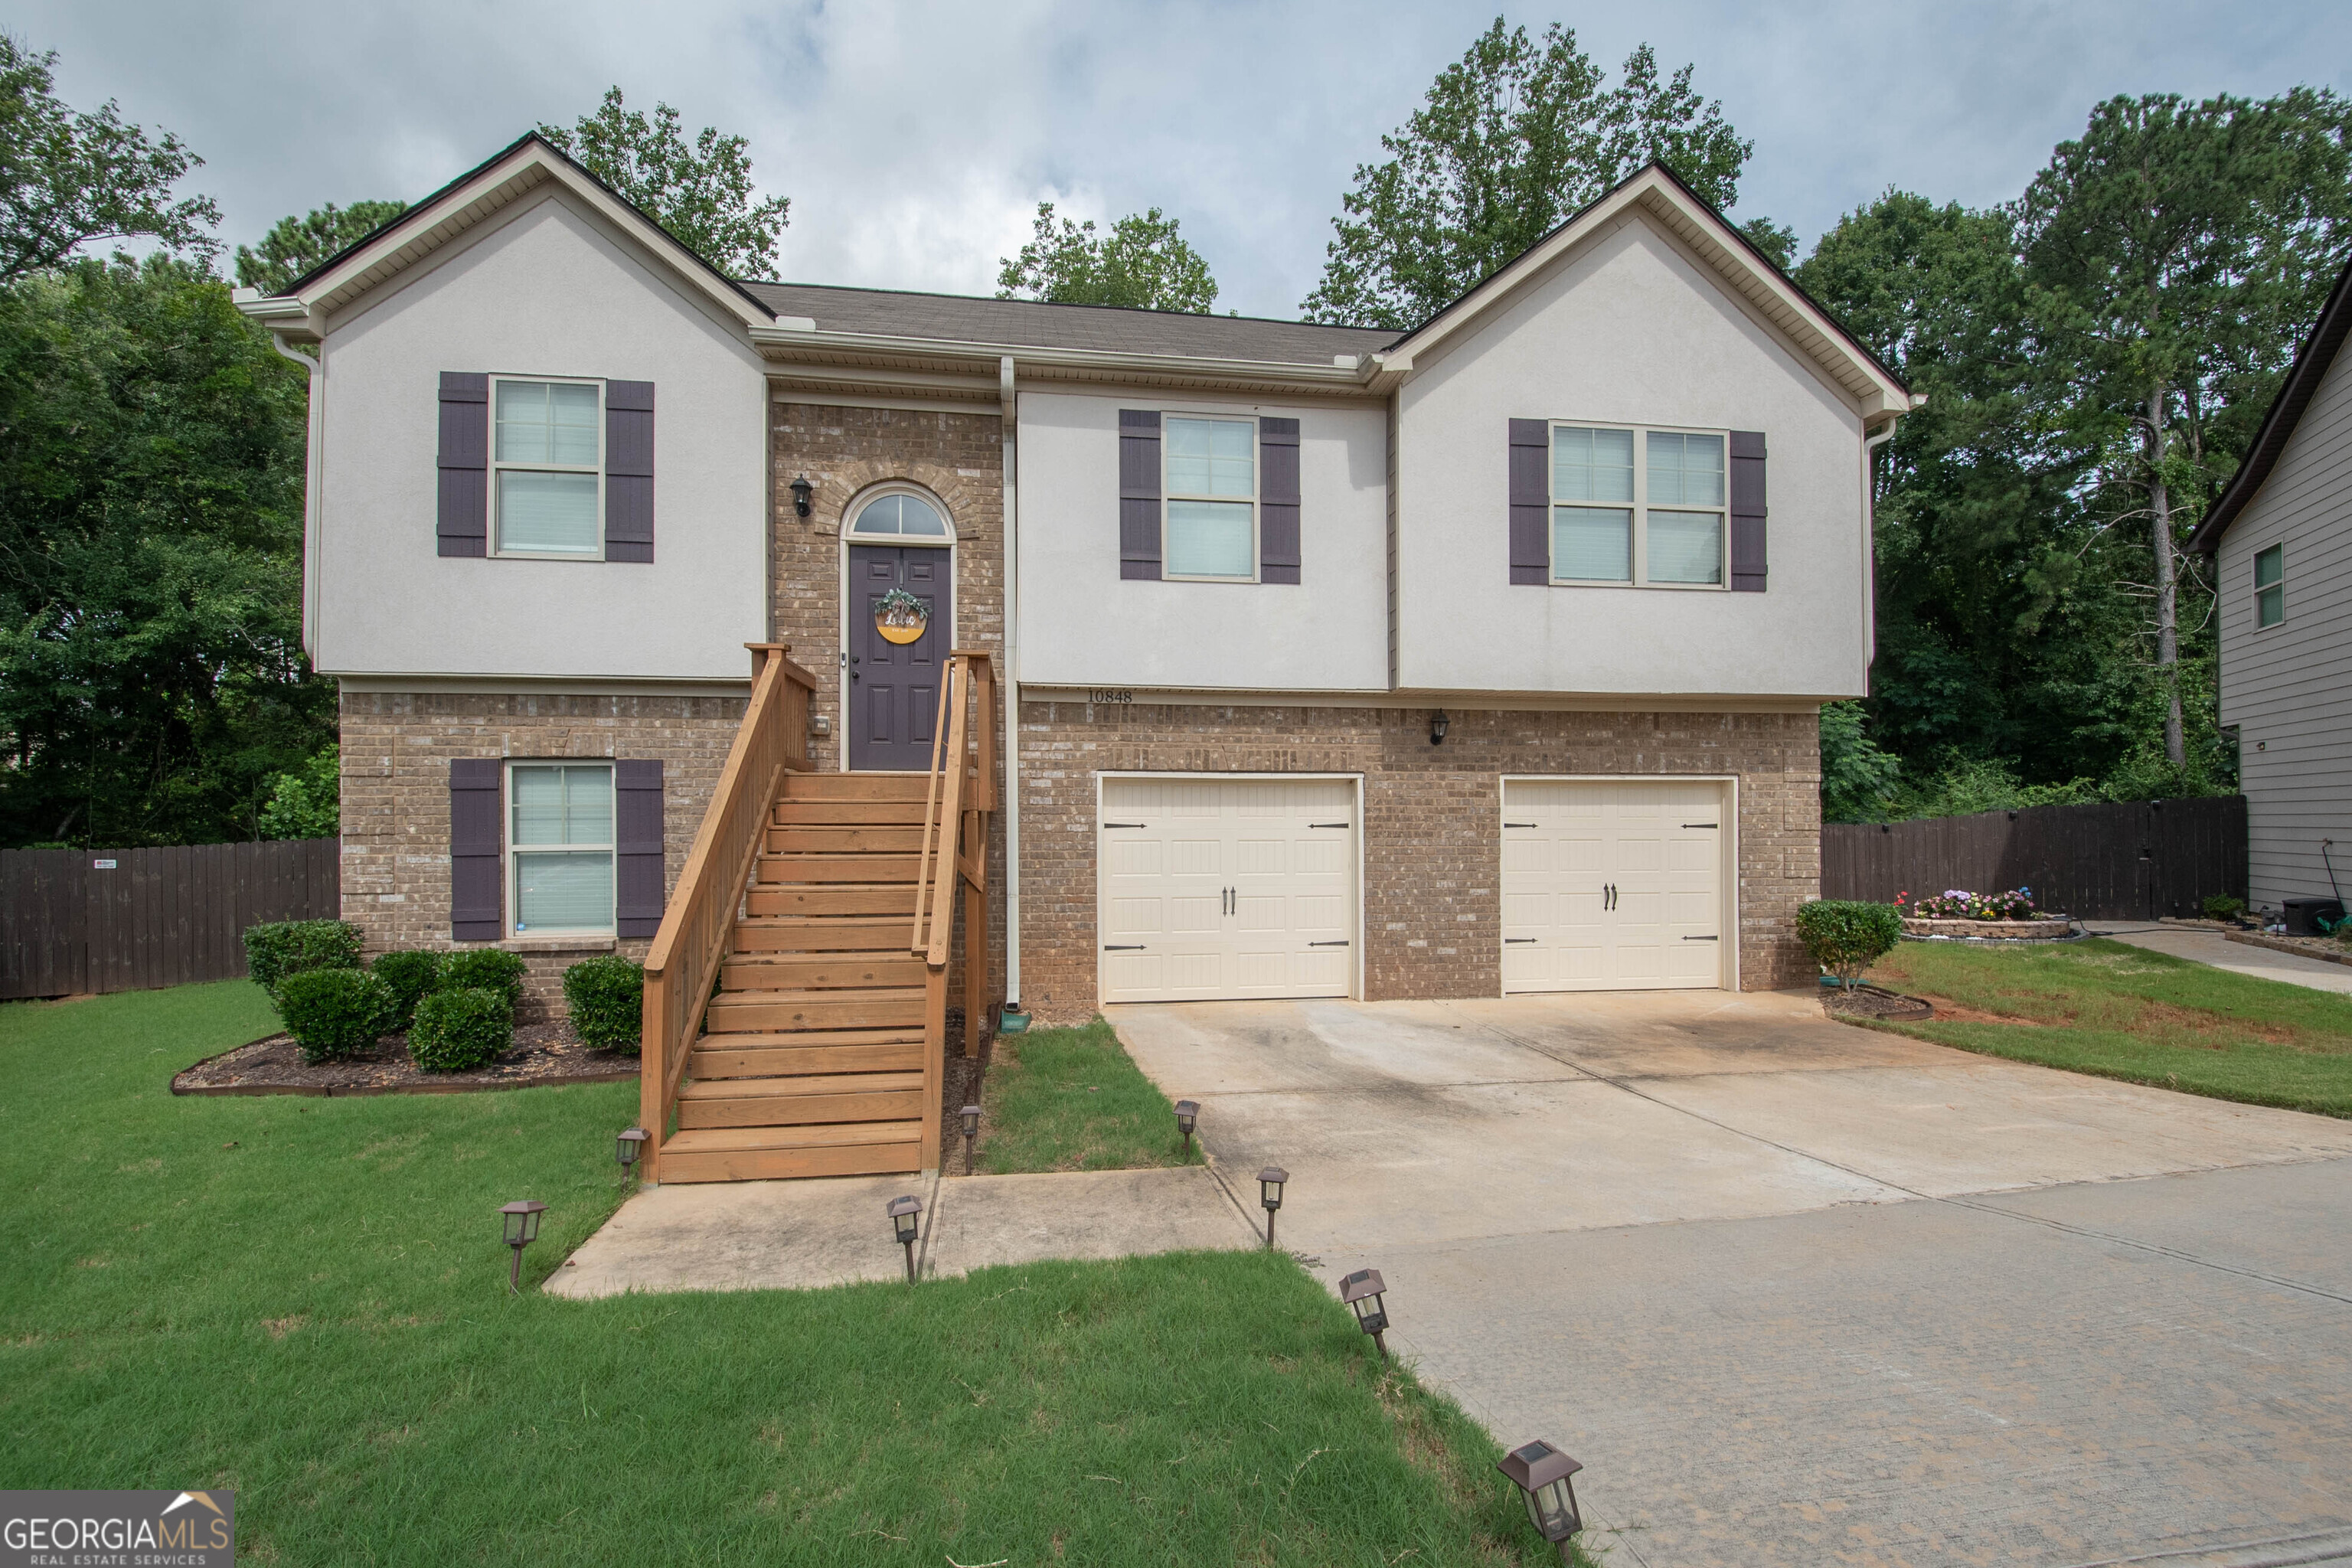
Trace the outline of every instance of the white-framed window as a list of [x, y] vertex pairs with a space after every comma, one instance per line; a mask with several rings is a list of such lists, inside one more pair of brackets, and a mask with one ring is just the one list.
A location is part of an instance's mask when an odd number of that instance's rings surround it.
[[495, 548], [499, 555], [594, 560], [604, 555], [604, 420], [602, 384], [595, 381], [492, 377], [491, 496]]
[[1556, 583], [1724, 589], [1728, 584], [1728, 481], [1727, 433], [1555, 423], [1551, 428], [1550, 495], [1550, 580]]
[[1256, 420], [1170, 414], [1162, 418], [1163, 510], [1162, 575], [1169, 579], [1254, 582], [1258, 573]]
[[2284, 544], [2274, 544], [2261, 551], [2254, 556], [2253, 574], [2256, 625], [2258, 629], [2278, 626], [2284, 621]]
[[541, 933], [611, 933], [615, 928], [615, 844], [613, 765], [608, 762], [518, 762], [508, 765], [509, 927], [518, 937]]
[[929, 498], [908, 489], [881, 492], [860, 506], [845, 533], [857, 542], [907, 545], [947, 545], [954, 542], [953, 530], [939, 509]]

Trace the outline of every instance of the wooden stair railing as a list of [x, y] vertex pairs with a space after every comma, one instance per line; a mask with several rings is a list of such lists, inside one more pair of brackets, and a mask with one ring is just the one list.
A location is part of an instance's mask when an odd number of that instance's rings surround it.
[[656, 1182], [689, 1053], [736, 931], [736, 918], [764, 840], [772, 808], [786, 772], [809, 768], [806, 742], [815, 677], [788, 658], [788, 645], [751, 644], [755, 673], [752, 693], [709, 805], [646, 958], [643, 1004], [640, 1124], [650, 1136], [639, 1162], [644, 1179]]
[[991, 952], [987, 916], [986, 866], [991, 816], [996, 807], [995, 681], [990, 654], [962, 649], [950, 654], [943, 672], [918, 874], [910, 952], [927, 965], [924, 1017], [924, 1100], [931, 1110], [923, 1132], [922, 1163], [926, 1171], [939, 1168], [949, 977], [957, 891], [961, 890], [964, 919], [964, 1055], [976, 1058], [981, 1044]]

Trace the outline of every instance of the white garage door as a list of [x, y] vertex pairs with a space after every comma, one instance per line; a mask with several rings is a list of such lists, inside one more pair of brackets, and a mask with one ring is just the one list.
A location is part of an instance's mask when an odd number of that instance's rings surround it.
[[1510, 992], [1719, 986], [1728, 983], [1722, 871], [1727, 787], [1718, 783], [1508, 780], [1504, 783], [1503, 868], [1504, 988]]
[[1098, 864], [1101, 999], [1109, 1002], [1335, 996], [1350, 994], [1356, 920], [1356, 788], [1349, 779], [1241, 779], [1198, 777], [1103, 780]]

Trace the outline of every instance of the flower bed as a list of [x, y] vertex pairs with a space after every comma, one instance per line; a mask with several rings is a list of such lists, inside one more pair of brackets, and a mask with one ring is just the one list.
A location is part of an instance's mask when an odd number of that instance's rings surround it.
[[1929, 919], [1906, 918], [1903, 921], [1905, 935], [1912, 937], [1956, 938], [1979, 940], [2051, 940], [2067, 935], [2072, 922], [2063, 915], [2038, 915], [2024, 920], [1991, 921], [1974, 919]]
[[2067, 917], [2037, 910], [2029, 888], [2021, 887], [2005, 892], [1984, 894], [1964, 889], [1949, 889], [1913, 900], [1907, 891], [1899, 893], [1895, 900], [1906, 937], [1983, 940], [2050, 940], [2065, 935], [2072, 924]]

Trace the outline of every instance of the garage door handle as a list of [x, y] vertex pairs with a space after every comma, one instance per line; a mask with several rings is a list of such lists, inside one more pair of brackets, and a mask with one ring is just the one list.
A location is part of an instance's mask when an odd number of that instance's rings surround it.
[[1506, 828], [1537, 828], [1539, 825], [1536, 823], [1527, 823], [1507, 822], [1503, 825]]
[[1352, 824], [1346, 822], [1335, 822], [1333, 823], [1315, 823], [1307, 825], [1312, 828], [1331, 828], [1345, 829], [1350, 827]]
[[1685, 823], [1681, 826], [1685, 829], [1715, 829], [1719, 826], [1715, 823]]
[[1145, 944], [1107, 944], [1102, 951], [1142, 951], [1147, 950]]
[[1310, 942], [1309, 946], [1316, 947], [1337, 946], [1344, 946], [1350, 945], [1347, 940], [1339, 940], [1337, 941], [1323, 941]]
[[1714, 942], [1719, 940], [1717, 935], [1694, 936], [1685, 935], [1681, 940], [1687, 941], [1693, 941]]
[[1106, 829], [1112, 828], [1145, 828], [1149, 825], [1144, 823], [1134, 823], [1107, 822], [1102, 825]]
[[1506, 938], [1506, 944], [1532, 944], [1538, 942], [1540, 939], [1529, 938]]

